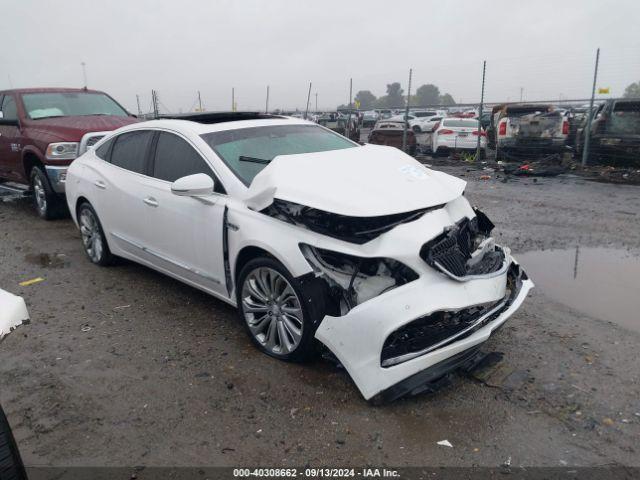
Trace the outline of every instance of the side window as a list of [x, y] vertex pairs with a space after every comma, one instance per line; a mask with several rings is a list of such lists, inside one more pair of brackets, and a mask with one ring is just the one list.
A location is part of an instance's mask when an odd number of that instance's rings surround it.
[[102, 145], [95, 150], [95, 155], [104, 160], [107, 160], [107, 156], [109, 151], [109, 149], [113, 143], [113, 139], [111, 139], [102, 144]]
[[1, 109], [3, 114], [3, 119], [10, 119], [14, 120], [17, 119], [17, 109], [15, 99], [13, 95], [5, 95], [3, 100]]
[[144, 130], [146, 131], [137, 131], [120, 134], [115, 140], [111, 155], [111, 163], [122, 168], [138, 173], [145, 174], [145, 162], [148, 149], [153, 135], [152, 131]]
[[159, 135], [156, 148], [153, 172], [153, 177], [166, 181], [173, 182], [182, 177], [199, 173], [203, 173], [208, 175], [214, 179], [216, 193], [225, 193], [220, 181], [215, 176], [212, 170], [198, 152], [187, 142], [183, 139], [171, 133], [161, 132]]

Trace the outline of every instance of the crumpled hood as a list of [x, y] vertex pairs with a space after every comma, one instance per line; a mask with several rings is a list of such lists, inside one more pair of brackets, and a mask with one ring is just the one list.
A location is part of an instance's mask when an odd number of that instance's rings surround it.
[[275, 198], [342, 215], [363, 217], [387, 215], [412, 211], [447, 203], [463, 194], [466, 182], [457, 178], [425, 167], [413, 158], [394, 147], [366, 145], [364, 146], [324, 152], [277, 156], [255, 177], [248, 190], [247, 201], [249, 208], [259, 211], [270, 205]]

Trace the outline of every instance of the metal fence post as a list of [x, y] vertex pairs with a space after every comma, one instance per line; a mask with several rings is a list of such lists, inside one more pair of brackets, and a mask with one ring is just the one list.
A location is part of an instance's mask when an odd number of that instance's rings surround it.
[[351, 116], [352, 94], [352, 78], [350, 78], [349, 100], [348, 108], [349, 110], [347, 121], [346, 130], [345, 128], [347, 138], [350, 138], [351, 128]]
[[481, 159], [481, 139], [482, 125], [481, 121], [482, 119], [484, 96], [485, 81], [486, 63], [486, 59], [483, 63], [482, 79], [481, 96], [479, 109], [478, 120], [478, 130], [477, 149], [476, 158], [477, 160]]
[[582, 167], [586, 166], [588, 160], [589, 154], [589, 149], [591, 129], [592, 122], [593, 116], [593, 111], [597, 78], [599, 59], [600, 50], [598, 47], [596, 55], [592, 92], [590, 102], [589, 112], [584, 136], [584, 140], [582, 160]]
[[309, 87], [307, 100], [306, 104], [306, 108], [304, 116], [304, 119], [307, 120], [308, 116], [309, 106], [312, 84], [310, 81]]
[[407, 136], [408, 122], [407, 118], [409, 114], [410, 103], [411, 89], [412, 74], [412, 70], [410, 67], [409, 76], [408, 89], [406, 106], [405, 110], [403, 134], [402, 145], [402, 149], [406, 154], [407, 148]]

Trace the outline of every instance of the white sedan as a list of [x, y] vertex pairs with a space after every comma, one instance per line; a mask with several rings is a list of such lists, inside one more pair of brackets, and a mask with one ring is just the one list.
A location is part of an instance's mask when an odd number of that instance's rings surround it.
[[141, 122], [115, 131], [71, 164], [67, 177], [67, 201], [90, 262], [108, 266], [116, 256], [128, 258], [180, 280], [237, 307], [241, 323], [256, 346], [266, 354], [286, 361], [310, 358], [322, 343], [344, 366], [365, 398], [385, 401], [422, 391], [452, 369], [477, 361], [477, 349], [520, 305], [533, 285], [506, 249], [496, 244], [490, 234], [493, 226], [484, 214], [472, 208], [464, 196], [465, 181], [427, 168], [396, 148], [370, 145], [362, 146], [311, 122], [267, 115], [230, 113]]
[[480, 137], [480, 146], [483, 152], [486, 152], [487, 142], [486, 133], [481, 127], [477, 119], [468, 119], [462, 118], [449, 117], [443, 118], [433, 133], [431, 138], [432, 142], [432, 152], [436, 155], [447, 153], [451, 151], [465, 150], [474, 151], [477, 147], [478, 137]]

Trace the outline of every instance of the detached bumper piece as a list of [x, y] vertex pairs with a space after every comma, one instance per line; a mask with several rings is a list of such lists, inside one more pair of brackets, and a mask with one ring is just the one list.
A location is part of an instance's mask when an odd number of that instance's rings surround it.
[[508, 267], [506, 253], [494, 244], [493, 239], [488, 236], [494, 225], [482, 212], [476, 210], [476, 216], [472, 219], [465, 218], [452, 227], [446, 230], [439, 236], [423, 245], [420, 251], [420, 256], [427, 264], [454, 279], [460, 281], [465, 281], [488, 275], [499, 275], [504, 273]]

